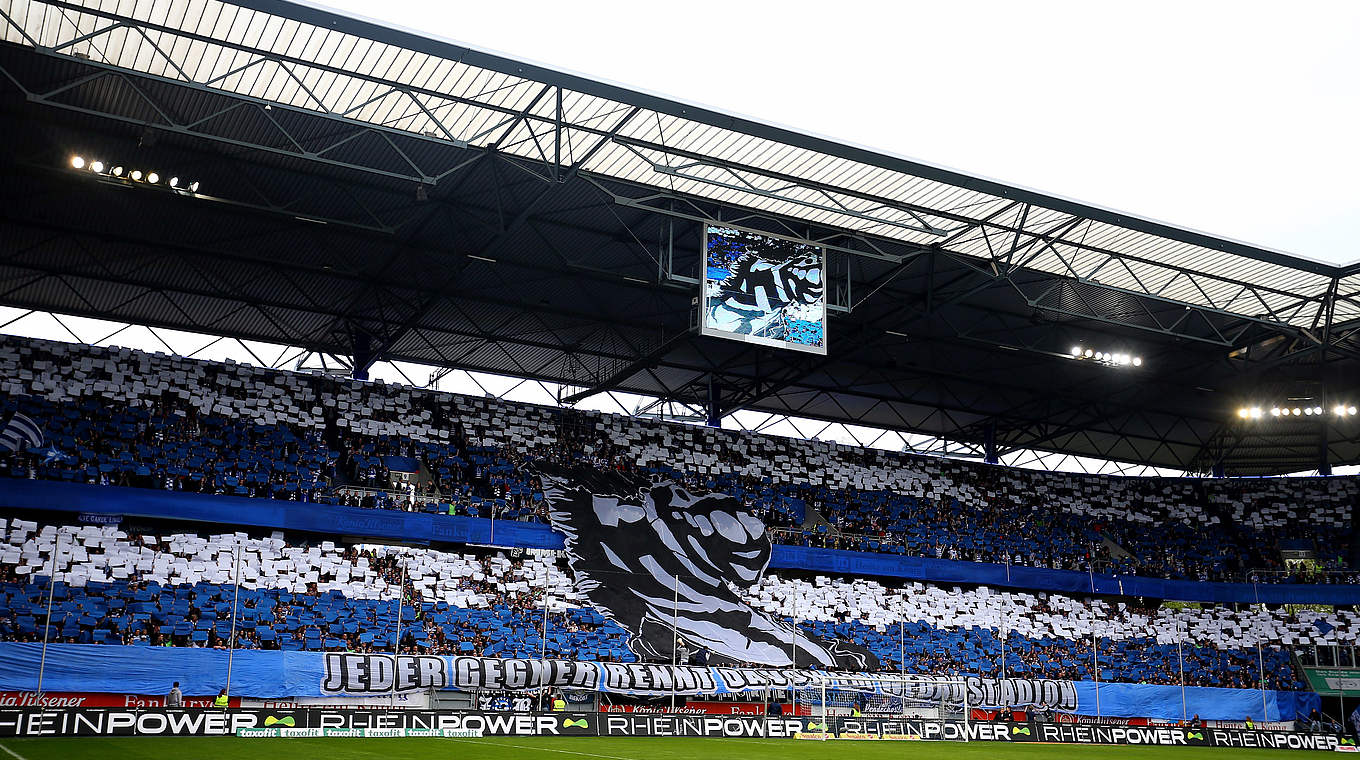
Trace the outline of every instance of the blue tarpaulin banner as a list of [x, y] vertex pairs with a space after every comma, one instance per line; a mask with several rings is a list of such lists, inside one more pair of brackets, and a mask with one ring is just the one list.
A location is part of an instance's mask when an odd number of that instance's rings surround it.
[[1184, 601], [1228, 603], [1298, 604], [1360, 604], [1360, 585], [1336, 585], [1219, 583], [1094, 574], [1085, 572], [874, 553], [783, 545], [774, 545], [770, 566], [860, 576], [884, 576], [943, 583], [972, 584], [1082, 594], [1125, 595]]
[[[1003, 682], [971, 678], [963, 685], [837, 672], [583, 662], [559, 660], [510, 660], [474, 657], [403, 655], [395, 669], [396, 690], [475, 688], [522, 690], [546, 686], [633, 694], [704, 694], [776, 689], [855, 688], [963, 703], [965, 688], [970, 706], [1037, 705], [1077, 714], [1176, 720], [1197, 714], [1207, 720], [1291, 720], [1319, 705], [1321, 699], [1314, 693], [1116, 683], [1069, 682], [1044, 679], [1008, 679]], [[152, 695], [167, 693], [175, 680], [186, 695], [213, 695], [227, 686], [228, 651], [214, 649], [109, 645], [50, 644], [45, 662], [43, 689], [52, 692], [98, 692]], [[235, 696], [274, 699], [341, 694], [375, 696], [393, 692], [394, 674], [391, 655], [241, 649], [231, 656], [231, 690]], [[36, 691], [41, 645], [36, 643], [0, 642], [0, 691]]]
[[412, 457], [393, 455], [384, 455], [382, 459], [384, 466], [390, 470], [396, 472], [414, 473], [419, 471], [420, 465], [418, 461]]
[[[0, 508], [61, 510], [92, 515], [106, 514], [247, 526], [416, 542], [492, 543], [490, 519], [255, 498], [211, 495], [134, 488], [16, 479], [0, 481]], [[543, 524], [496, 520], [494, 543], [509, 547], [562, 549], [563, 538]]]
[[[499, 546], [563, 550], [563, 536], [542, 523], [495, 520], [494, 541], [490, 519], [252, 498], [170, 492], [157, 490], [18, 479], [5, 480], [0, 488], [0, 508], [61, 510], [92, 516], [101, 514], [182, 520], [414, 542], [493, 543]], [[1082, 572], [775, 544], [769, 567], [861, 576], [877, 576], [945, 583], [973, 584], [1079, 594], [1130, 595], [1162, 599], [1224, 603], [1311, 604], [1360, 604], [1360, 585], [1214, 583], [1094, 574]]]

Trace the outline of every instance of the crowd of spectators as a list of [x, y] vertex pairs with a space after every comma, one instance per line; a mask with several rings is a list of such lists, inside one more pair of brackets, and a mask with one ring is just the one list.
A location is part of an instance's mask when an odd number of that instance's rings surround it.
[[[1350, 536], [1350, 505], [1360, 492], [1354, 478], [1223, 480], [1089, 477], [1018, 470], [827, 444], [678, 426], [333, 378], [14, 338], [0, 338], [0, 420], [21, 412], [43, 428], [47, 443], [0, 459], [0, 476], [33, 478], [546, 522], [539, 467], [573, 465], [621, 470], [731, 494], [764, 520], [776, 541], [866, 551], [1198, 580], [1303, 580], [1303, 576], [1282, 574], [1281, 542], [1304, 543], [1330, 568], [1339, 569]], [[1325, 582], [1345, 582], [1350, 576], [1333, 572], [1318, 576]], [[408, 469], [395, 479], [392, 463], [400, 460]]]
[[[41, 641], [51, 598], [49, 642], [225, 648], [234, 630], [239, 648], [326, 651], [464, 654], [499, 657], [634, 661], [627, 631], [585, 604], [563, 566], [551, 556], [512, 557], [500, 552], [456, 555], [428, 549], [336, 544], [306, 545], [235, 535], [125, 533], [111, 527], [69, 528], [54, 566], [55, 528], [15, 521], [0, 527], [0, 641]], [[797, 624], [807, 635], [857, 644], [874, 653], [884, 670], [924, 675], [1043, 678], [1169, 684], [1197, 685], [1242, 688], [1258, 687], [1263, 672], [1268, 688], [1303, 689], [1286, 648], [1297, 640], [1354, 644], [1360, 616], [1336, 613], [1325, 637], [1306, 617], [1285, 610], [1141, 607], [1081, 597], [914, 584], [888, 588], [867, 580], [799, 580], [770, 575], [749, 591], [747, 602]], [[240, 592], [227, 580], [239, 572], [238, 559], [246, 567]], [[57, 586], [44, 574], [55, 566]]]

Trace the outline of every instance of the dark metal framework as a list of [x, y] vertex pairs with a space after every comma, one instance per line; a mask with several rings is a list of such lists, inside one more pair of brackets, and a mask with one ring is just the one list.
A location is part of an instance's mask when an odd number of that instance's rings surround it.
[[[352, 358], [358, 374], [378, 360], [397, 359], [517, 375], [580, 387], [568, 400], [615, 388], [728, 413], [751, 409], [925, 433], [1004, 451], [1032, 448], [1195, 471], [1289, 472], [1360, 461], [1360, 425], [1331, 419], [1243, 424], [1235, 408], [1295, 396], [1350, 402], [1360, 350], [1360, 266], [1333, 267], [792, 132], [276, 0], [138, 0], [117, 6], [62, 0], [0, 0], [0, 96], [10, 182], [1, 192], [0, 303], [288, 344]], [[813, 358], [696, 337], [691, 329], [700, 229], [711, 221], [762, 229], [826, 245], [835, 286], [830, 355]], [[72, 152], [192, 175], [204, 182], [202, 197], [135, 188], [61, 168]], [[1067, 359], [1071, 344], [1141, 354], [1146, 367], [1119, 371]]]

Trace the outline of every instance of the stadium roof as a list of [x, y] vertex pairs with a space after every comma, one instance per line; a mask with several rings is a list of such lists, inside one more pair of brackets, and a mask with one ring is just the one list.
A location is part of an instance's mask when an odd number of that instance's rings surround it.
[[[715, 378], [726, 409], [751, 408], [1042, 449], [1185, 469], [1281, 472], [1360, 461], [1359, 436], [1345, 424], [1275, 423], [1251, 427], [1233, 421], [1237, 405], [1288, 398], [1348, 401], [1359, 351], [1360, 265], [1332, 266], [658, 97], [306, 6], [268, 0], [125, 0], [118, 2], [0, 1], [0, 86], [13, 182], [6, 190], [6, 236], [19, 244], [0, 257], [0, 303], [303, 345], [359, 359], [396, 358], [542, 378], [592, 389], [612, 388], [700, 401]], [[827, 245], [835, 310], [825, 360], [699, 339], [691, 330], [700, 227], [710, 220], [776, 232]], [[131, 191], [55, 169], [75, 152], [196, 175], [207, 198]], [[1061, 359], [1072, 343], [1142, 354], [1147, 368], [1122, 374]]]

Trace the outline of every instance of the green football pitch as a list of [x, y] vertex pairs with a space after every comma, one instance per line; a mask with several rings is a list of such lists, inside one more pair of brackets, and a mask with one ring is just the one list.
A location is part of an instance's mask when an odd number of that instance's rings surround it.
[[1088, 759], [1129, 758], [1136, 760], [1243, 760], [1310, 756], [1306, 751], [1215, 748], [1043, 745], [1016, 745], [976, 742], [869, 742], [686, 738], [498, 738], [470, 739], [396, 738], [242, 739], [231, 737], [116, 738], [7, 739], [0, 742], [0, 760], [79, 760], [85, 758], [110, 758], [198, 760], [379, 760], [729, 760], [808, 760], [830, 758], [869, 760], [905, 758], [928, 760]]

